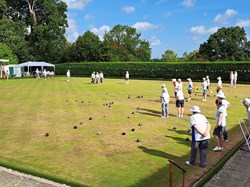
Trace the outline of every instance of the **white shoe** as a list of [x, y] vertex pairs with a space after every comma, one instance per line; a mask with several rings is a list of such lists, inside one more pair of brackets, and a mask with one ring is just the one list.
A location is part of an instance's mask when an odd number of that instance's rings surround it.
[[178, 118], [180, 118], [180, 115], [177, 115]]
[[205, 102], [208, 100], [204, 99], [201, 101]]
[[215, 151], [221, 151], [223, 149], [221, 147], [217, 147], [217, 146], [212, 150]]
[[190, 164], [190, 161], [186, 161], [186, 164], [190, 166], [194, 167], [194, 165]]
[[183, 115], [181, 115], [181, 118], [183, 118]]
[[161, 118], [165, 118], [167, 117], [161, 116]]

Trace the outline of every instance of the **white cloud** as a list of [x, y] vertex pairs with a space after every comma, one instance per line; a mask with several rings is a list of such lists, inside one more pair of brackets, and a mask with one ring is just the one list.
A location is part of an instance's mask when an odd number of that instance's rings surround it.
[[165, 12], [163, 15], [163, 17], [168, 17], [172, 14], [169, 12]]
[[88, 15], [87, 13], [84, 17], [85, 20], [91, 20], [95, 18], [91, 15], [89, 13]]
[[67, 34], [68, 32], [67, 36], [67, 40], [71, 42], [73, 42], [77, 39], [79, 35], [76, 22], [74, 19], [68, 19], [68, 28], [66, 28]]
[[181, 2], [181, 5], [187, 8], [194, 7], [196, 2], [196, 0], [185, 0]]
[[135, 12], [135, 7], [131, 6], [125, 6], [127, 7], [123, 7], [122, 10], [124, 12], [128, 14]]
[[159, 25], [155, 25], [148, 22], [139, 22], [135, 23], [132, 27], [136, 28], [137, 31], [145, 31], [152, 30], [160, 28], [160, 26]]
[[103, 37], [106, 31], [107, 32], [108, 32], [112, 29], [109, 27], [110, 26], [104, 25], [99, 28], [93, 27], [95, 28], [90, 29], [90, 31], [99, 36], [100, 40], [103, 41]]
[[199, 26], [197, 26], [191, 27], [190, 32], [195, 35], [200, 35], [211, 34], [215, 33], [218, 29], [218, 27], [213, 27], [208, 29], [207, 30], [205, 26], [201, 25]]
[[162, 44], [161, 43], [159, 39], [155, 36], [154, 36], [150, 38], [149, 41], [151, 46], [154, 46]]
[[226, 24], [228, 23], [230, 18], [237, 14], [237, 11], [236, 11], [232, 9], [228, 9], [223, 13], [225, 14], [220, 14], [216, 15], [215, 19], [214, 17], [214, 22], [221, 24]]
[[157, 5], [167, 2], [169, 0], [159, 0], [156, 2], [156, 6]]
[[67, 5], [69, 9], [81, 9], [85, 8], [88, 4], [92, 2], [92, 0], [61, 0], [65, 2], [66, 2]]
[[250, 27], [250, 20], [241, 20], [237, 22], [236, 25], [236, 26], [245, 27]]

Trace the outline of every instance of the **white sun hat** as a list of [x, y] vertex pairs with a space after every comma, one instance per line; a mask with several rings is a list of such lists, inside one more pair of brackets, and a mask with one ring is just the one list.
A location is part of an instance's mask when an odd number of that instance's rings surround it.
[[188, 81], [191, 81], [191, 78], [187, 78]]
[[225, 99], [226, 98], [223, 92], [218, 92], [218, 94], [216, 96], [220, 98]]
[[197, 106], [193, 106], [190, 110], [190, 111], [195, 112], [201, 113], [199, 112], [201, 112], [199, 107]]
[[176, 79], [174, 78], [173, 77], [172, 82], [176, 82]]
[[221, 80], [221, 77], [216, 78], [219, 80]]
[[246, 104], [250, 104], [250, 99], [249, 98], [245, 98], [245, 99], [241, 101], [242, 103]]

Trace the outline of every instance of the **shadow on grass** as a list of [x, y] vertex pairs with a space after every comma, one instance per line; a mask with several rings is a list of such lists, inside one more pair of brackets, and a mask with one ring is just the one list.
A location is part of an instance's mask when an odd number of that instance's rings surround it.
[[[153, 116], [157, 117], [161, 117], [161, 112], [159, 111], [149, 109], [141, 108], [140, 110], [142, 111], [138, 112], [141, 114]], [[146, 112], [143, 112], [144, 111]]]
[[[150, 187], [155, 186], [153, 187], [169, 186], [169, 178], [168, 178], [170, 170], [169, 171], [169, 167], [168, 160], [176, 160], [180, 159], [178, 157], [171, 154], [166, 153], [162, 151], [154, 149], [152, 149], [142, 146], [138, 146], [138, 148], [142, 150], [144, 153], [155, 156], [160, 157], [166, 159], [166, 165], [163, 167], [159, 169], [151, 175], [150, 176], [143, 179], [137, 183], [131, 186], [132, 187]], [[174, 175], [174, 177], [173, 175], [175, 181], [179, 181], [177, 179], [178, 177]]]

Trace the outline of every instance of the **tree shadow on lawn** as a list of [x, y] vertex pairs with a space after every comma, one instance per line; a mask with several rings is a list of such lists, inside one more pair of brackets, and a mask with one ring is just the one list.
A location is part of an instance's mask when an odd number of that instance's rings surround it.
[[[150, 149], [146, 147], [142, 146], [138, 146], [138, 148], [142, 150], [144, 153], [155, 156], [160, 157], [166, 159], [166, 165], [163, 167], [159, 169], [151, 175], [150, 176], [143, 179], [137, 183], [131, 186], [132, 187], [142, 187], [140, 186], [147, 187], [152, 187], [152, 186], [156, 187], [165, 186], [169, 186], [169, 167], [168, 160], [172, 160], [175, 161], [180, 159], [180, 158], [171, 154], [166, 153], [162, 151], [154, 149]], [[173, 177], [173, 182], [174, 180], [173, 186], [177, 185], [181, 179], [176, 175], [175, 176], [176, 172], [180, 173], [180, 171], [175, 171]], [[176, 168], [173, 169], [176, 170]]]

